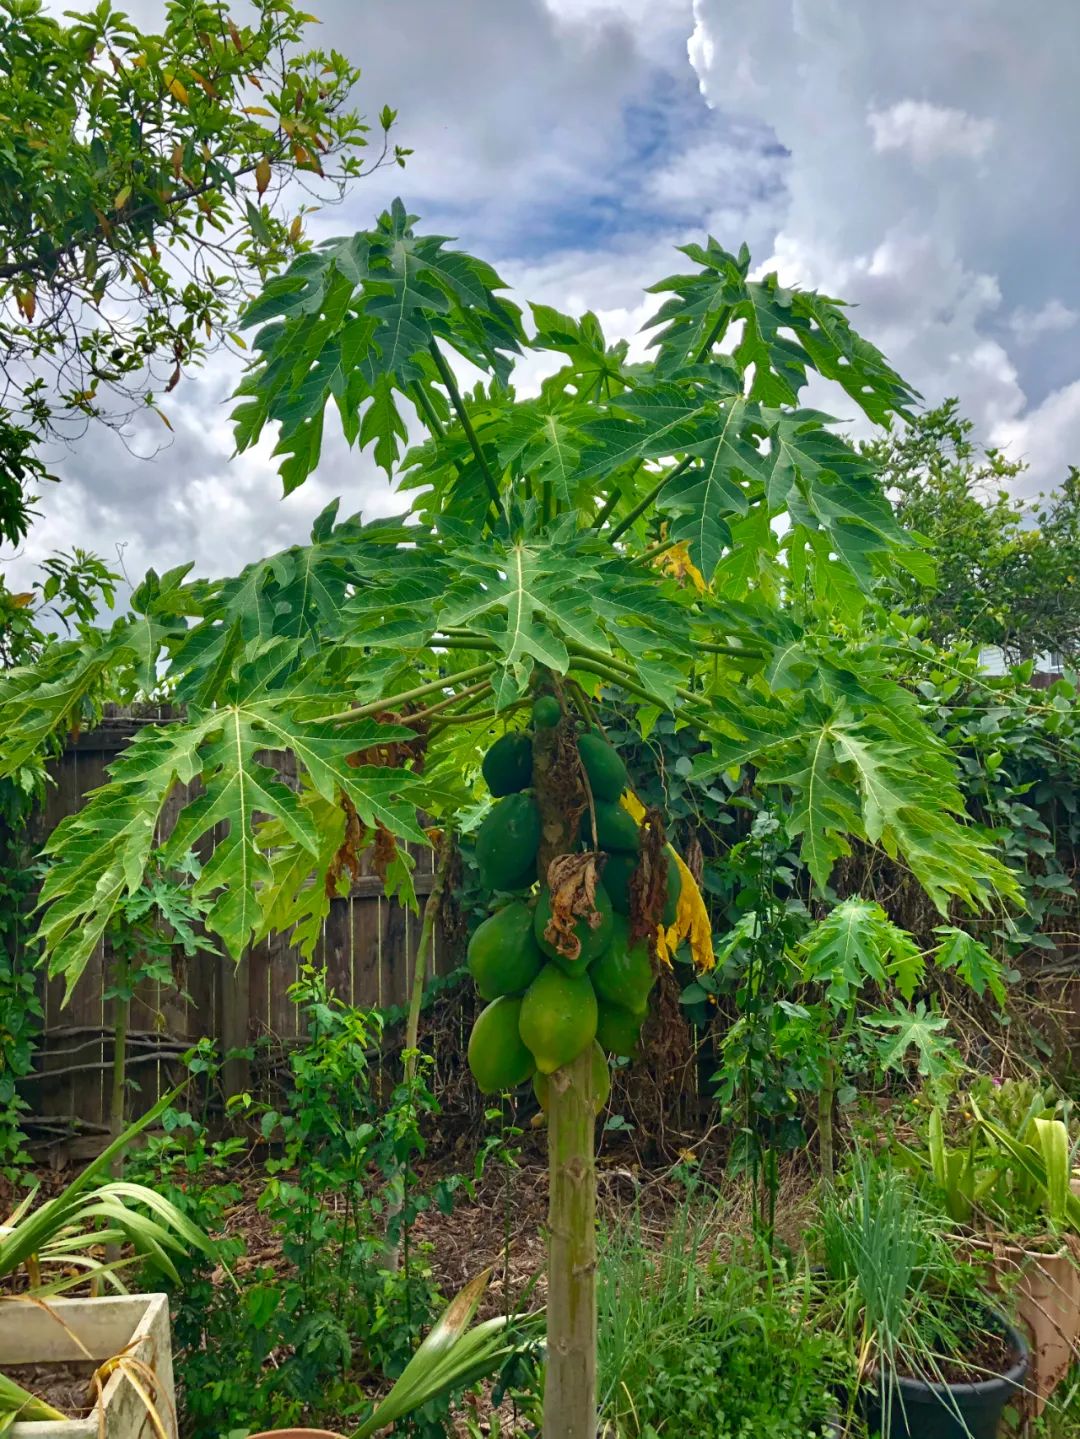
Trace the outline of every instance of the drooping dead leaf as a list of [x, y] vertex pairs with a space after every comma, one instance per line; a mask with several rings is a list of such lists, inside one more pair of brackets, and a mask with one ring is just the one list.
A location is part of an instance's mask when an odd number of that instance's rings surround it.
[[583, 919], [592, 930], [602, 923], [602, 917], [596, 907], [596, 889], [599, 879], [596, 853], [558, 855], [548, 865], [547, 878], [551, 899], [551, 916], [545, 928], [544, 938], [566, 958], [572, 961], [580, 958], [581, 942], [576, 932], [576, 926]]
[[345, 817], [345, 831], [341, 845], [328, 866], [325, 878], [325, 893], [330, 900], [336, 896], [341, 879], [347, 870], [354, 881], [359, 881], [362, 871], [360, 857], [368, 842], [368, 832], [349, 798], [343, 794], [339, 798]]
[[377, 822], [374, 844], [373, 865], [376, 873], [385, 886], [389, 870], [398, 857], [397, 841], [393, 834], [383, 826], [381, 822]]
[[[377, 744], [349, 756], [347, 761], [351, 767], [374, 766], [386, 768], [404, 768], [411, 764], [413, 774], [422, 772], [427, 739], [426, 726], [418, 721], [416, 737], [412, 739], [396, 739]], [[409, 715], [389, 710], [379, 712], [375, 717], [377, 722], [397, 725], [408, 722]]]
[[[712, 943], [711, 924], [697, 878], [680, 856], [670, 850], [679, 869], [682, 883], [675, 924], [665, 930], [663, 926], [657, 927], [655, 956], [669, 967], [679, 943], [689, 938], [693, 962], [700, 971], [715, 968], [715, 957]], [[647, 818], [645, 808], [634, 793], [628, 789], [621, 798], [621, 804], [640, 825]], [[699, 860], [701, 853], [699, 844], [695, 852], [692, 844], [689, 848], [692, 859]]]
[[641, 850], [638, 864], [631, 878], [630, 899], [631, 939], [636, 940], [646, 939], [651, 953], [655, 955], [658, 930], [667, 900], [667, 873], [666, 838], [662, 812], [655, 807], [646, 812], [641, 828]]

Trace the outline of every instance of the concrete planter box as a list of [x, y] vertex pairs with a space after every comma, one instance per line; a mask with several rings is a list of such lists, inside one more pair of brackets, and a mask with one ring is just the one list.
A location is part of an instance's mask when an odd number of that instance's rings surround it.
[[998, 1242], [992, 1246], [991, 1274], [1002, 1291], [1012, 1295], [1017, 1315], [1030, 1336], [1032, 1359], [1024, 1402], [1025, 1413], [1034, 1418], [1041, 1414], [1050, 1396], [1069, 1370], [1077, 1355], [1080, 1338], [1080, 1272], [1068, 1245], [1049, 1252]]
[[[154, 1403], [169, 1439], [177, 1437], [175, 1393], [172, 1368], [168, 1302], [164, 1293], [97, 1298], [53, 1299], [40, 1305], [12, 1300], [0, 1300], [0, 1371], [11, 1365], [82, 1362], [89, 1358], [102, 1362], [121, 1354], [140, 1361], [156, 1375]], [[104, 1420], [99, 1406], [86, 1418], [63, 1421], [16, 1423], [8, 1432], [9, 1439], [153, 1439], [154, 1430], [144, 1403], [125, 1374], [117, 1368], [108, 1378], [102, 1395]], [[139, 1379], [146, 1382], [144, 1370]]]

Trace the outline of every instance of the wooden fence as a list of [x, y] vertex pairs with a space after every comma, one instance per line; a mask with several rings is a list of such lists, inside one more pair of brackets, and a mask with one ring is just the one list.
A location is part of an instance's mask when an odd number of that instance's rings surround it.
[[[207, 952], [175, 959], [176, 990], [153, 982], [139, 986], [132, 1003], [128, 1072], [140, 1088], [130, 1104], [133, 1115], [148, 1107], [177, 1075], [179, 1056], [203, 1035], [215, 1039], [223, 1051], [243, 1047], [262, 1036], [285, 1043], [297, 1036], [297, 1012], [287, 993], [297, 975], [301, 956], [279, 935], [247, 952], [237, 964], [229, 957]], [[33, 1127], [41, 1137], [103, 1133], [107, 1120], [112, 1057], [112, 1002], [104, 997], [108, 986], [108, 956], [100, 946], [66, 1002], [63, 981], [42, 978], [40, 992], [45, 1017], [35, 1076], [21, 1087], [38, 1121]], [[365, 871], [346, 897], [334, 898], [312, 961], [325, 967], [329, 985], [338, 996], [361, 1007], [404, 1005], [411, 989], [420, 930], [420, 918], [383, 896], [379, 877]], [[144, 722], [171, 717], [166, 709], [134, 718], [121, 713], [107, 718], [100, 727], [75, 739], [52, 767], [52, 781], [35, 837], [42, 839], [66, 816], [79, 809], [89, 791], [107, 781], [107, 766]], [[424, 849], [416, 851], [415, 887], [421, 907], [433, 884], [433, 854]], [[243, 1061], [226, 1066], [225, 1091], [234, 1093], [248, 1086], [249, 1074]], [[437, 975], [449, 969], [447, 945], [438, 930], [434, 938], [433, 970]], [[170, 827], [185, 797], [178, 794], [162, 821], [163, 833]]]

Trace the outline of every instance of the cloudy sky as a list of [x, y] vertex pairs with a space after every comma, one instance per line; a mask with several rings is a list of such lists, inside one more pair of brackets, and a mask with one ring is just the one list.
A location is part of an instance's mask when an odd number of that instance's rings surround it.
[[[571, 310], [595, 308], [611, 335], [633, 335], [648, 312], [643, 287], [678, 267], [671, 247], [709, 231], [731, 249], [747, 240], [757, 265], [858, 304], [855, 321], [931, 403], [956, 393], [984, 437], [1029, 460], [1026, 492], [1052, 487], [1080, 457], [1080, 193], [1075, 141], [1080, 132], [1080, 15], [1075, 0], [911, 0], [899, 7], [854, 0], [311, 0], [324, 23], [319, 39], [345, 50], [365, 71], [360, 103], [371, 114], [387, 102], [400, 109], [399, 141], [417, 151], [406, 171], [386, 171], [359, 185], [326, 222], [330, 234], [366, 226], [395, 193], [435, 228], [491, 260], [520, 295]], [[220, 573], [304, 535], [311, 518], [334, 494], [370, 514], [396, 512], [392, 490], [367, 459], [332, 441], [319, 478], [283, 502], [268, 447], [232, 461], [226, 402], [235, 375], [217, 361], [168, 397], [175, 438], [164, 451], [156, 420], [122, 443], [101, 431], [54, 461], [65, 482], [44, 497], [44, 517], [7, 574], [17, 579], [46, 552], [79, 543], [123, 564], [130, 576], [194, 558], [201, 573]], [[154, 18], [157, 0], [137, 0], [127, 6], [143, 23]]]

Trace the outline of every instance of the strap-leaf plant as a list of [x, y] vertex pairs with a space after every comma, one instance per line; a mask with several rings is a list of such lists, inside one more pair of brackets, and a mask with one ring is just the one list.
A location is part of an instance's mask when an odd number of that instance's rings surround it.
[[[284, 489], [295, 490], [317, 467], [331, 401], [348, 444], [371, 451], [405, 498], [400, 520], [339, 519], [336, 502], [317, 519], [310, 539], [221, 580], [191, 579], [188, 567], [145, 578], [123, 619], [8, 676], [0, 693], [3, 772], [11, 772], [45, 736], [75, 723], [83, 697], [104, 672], [133, 694], [167, 691], [185, 718], [144, 728], [113, 765], [109, 782], [52, 834], [40, 926], [51, 969], [74, 983], [124, 895], [139, 885], [167, 799], [190, 786], [163, 857], [183, 855], [213, 831], [220, 838], [196, 885], [210, 901], [207, 924], [234, 954], [268, 931], [291, 931], [308, 951], [359, 846], [377, 838], [384, 861], [397, 841], [424, 841], [420, 815], [443, 822], [477, 799], [477, 760], [538, 693], [570, 696], [579, 715], [603, 687], [637, 703], [642, 724], [670, 712], [702, 738], [702, 774], [752, 764], [786, 807], [815, 882], [826, 892], [834, 863], [859, 841], [906, 863], [937, 905], [979, 905], [1016, 892], [987, 835], [967, 822], [951, 759], [872, 639], [858, 639], [864, 609], [885, 600], [898, 570], [926, 564], [916, 542], [898, 525], [872, 463], [803, 395], [835, 389], [841, 416], [887, 425], [917, 398], [830, 298], [750, 277], [750, 258], [709, 243], [684, 247], [688, 272], [660, 281], [650, 360], [630, 363], [625, 344], [608, 344], [594, 315], [575, 318], [535, 305], [527, 322], [491, 267], [416, 229], [398, 202], [372, 230], [322, 245], [269, 283], [245, 315], [255, 354], [234, 415], [241, 451], [273, 425]], [[548, 1078], [551, 1134], [582, 1159], [577, 1203], [554, 1218], [546, 1434], [581, 1439], [595, 1431], [591, 1236], [592, 1066], [581, 1058]], [[539, 756], [531, 786], [544, 825], [540, 869], [579, 842], [568, 810]], [[513, 369], [523, 356], [547, 375], [534, 395], [514, 392]], [[385, 867], [391, 887], [410, 898], [409, 866], [399, 855]], [[271, 758], [291, 752], [301, 781], [294, 789], [277, 778]]]

